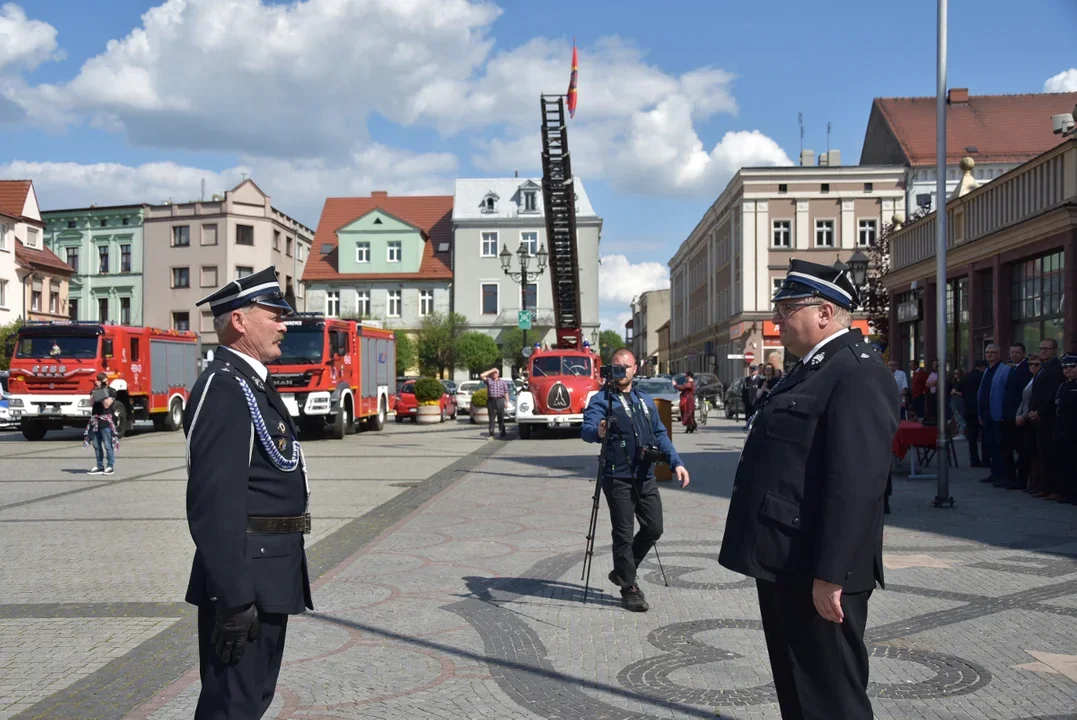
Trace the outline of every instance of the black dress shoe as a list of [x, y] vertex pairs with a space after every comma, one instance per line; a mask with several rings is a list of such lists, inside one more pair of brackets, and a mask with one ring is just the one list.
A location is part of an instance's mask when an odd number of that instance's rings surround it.
[[884, 514], [891, 514], [891, 510], [888, 498], [884, 498]]
[[980, 483], [994, 483], [998, 479], [993, 476], [994, 475], [990, 475], [986, 477], [979, 480]]

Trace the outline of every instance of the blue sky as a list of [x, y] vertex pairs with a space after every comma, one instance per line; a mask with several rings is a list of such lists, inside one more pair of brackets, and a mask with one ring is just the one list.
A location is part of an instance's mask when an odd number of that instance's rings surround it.
[[[872, 97], [931, 95], [935, 89], [935, 3], [793, 2], [502, 2], [498, 5], [462, 0], [307, 0], [301, 3], [259, 0], [23, 0], [0, 11], [0, 177], [33, 176], [44, 208], [111, 202], [196, 198], [202, 177], [214, 193], [249, 171], [281, 209], [314, 226], [326, 195], [364, 194], [375, 188], [397, 193], [450, 192], [453, 177], [538, 173], [538, 92], [565, 90], [573, 36], [581, 51], [579, 108], [569, 130], [575, 173], [584, 179], [595, 208], [604, 219], [603, 256], [624, 255], [604, 271], [602, 314], [607, 325], [616, 323], [632, 294], [665, 283], [664, 264], [741, 163], [771, 164], [791, 161], [799, 150], [797, 112], [804, 113], [807, 148], [824, 148], [826, 123], [832, 123], [831, 144], [848, 164], [857, 161]], [[1075, 0], [1038, 0], [1034, 3], [951, 1], [949, 86], [968, 87], [973, 94], [1041, 92], [1047, 80], [1077, 66], [1073, 41], [1077, 12]], [[1077, 69], [1060, 81], [1077, 84]]]

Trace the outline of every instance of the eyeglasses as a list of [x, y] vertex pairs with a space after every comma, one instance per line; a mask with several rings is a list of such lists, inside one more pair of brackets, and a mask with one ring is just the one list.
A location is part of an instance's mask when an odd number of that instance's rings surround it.
[[1032, 367], [1037, 367], [1041, 366], [1041, 362], [1029, 362], [1029, 366]]
[[803, 303], [796, 303], [784, 305], [776, 305], [774, 309], [773, 315], [776, 315], [783, 319], [787, 318], [799, 309], [805, 307], [819, 306], [825, 303], [817, 302], [807, 302]]

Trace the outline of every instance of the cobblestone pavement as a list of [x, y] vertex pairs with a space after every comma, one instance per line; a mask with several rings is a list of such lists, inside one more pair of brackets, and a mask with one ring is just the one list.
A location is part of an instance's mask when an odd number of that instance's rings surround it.
[[[695, 435], [674, 437], [694, 477], [688, 490], [663, 485], [666, 533], [660, 544], [668, 588], [652, 555], [640, 576], [653, 610], [645, 614], [626, 613], [605, 578], [610, 569], [608, 516], [602, 503], [590, 599], [583, 605], [582, 560], [595, 469], [593, 447], [566, 436], [505, 443], [483, 440], [481, 431], [463, 424], [428, 431], [412, 427], [312, 445], [317, 532], [310, 552], [317, 575], [314, 612], [292, 619], [281, 682], [268, 718], [715, 718], [778, 718], [752, 583], [716, 565], [733, 472], [744, 437], [738, 425], [714, 421]], [[167, 719], [191, 717], [199, 685], [193, 658], [194, 617], [180, 602], [191, 548], [182, 515], [182, 449], [178, 436], [145, 436], [121, 447], [122, 477], [92, 481], [62, 472], [82, 451], [55, 444], [0, 443], [8, 492], [0, 501], [0, 549], [17, 561], [1, 568], [0, 717]], [[869, 618], [873, 702], [878, 718], [1048, 719], [1077, 718], [1077, 509], [982, 485], [979, 471], [962, 468], [951, 473], [956, 508], [932, 509], [935, 483], [897, 475], [886, 537], [887, 588], [873, 595]], [[40, 653], [42, 640], [62, 650]], [[11, 482], [39, 475], [53, 480]]]

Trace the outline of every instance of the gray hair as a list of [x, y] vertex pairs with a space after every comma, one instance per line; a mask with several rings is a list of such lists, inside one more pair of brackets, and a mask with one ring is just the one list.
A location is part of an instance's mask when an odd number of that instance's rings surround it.
[[837, 305], [833, 305], [834, 311], [833, 318], [842, 328], [850, 328], [853, 322], [853, 316], [851, 311], [843, 307]]
[[[231, 316], [233, 311], [214, 317], [213, 326], [220, 342], [225, 342], [222, 336], [231, 326]], [[249, 304], [240, 308], [239, 311], [245, 314], [254, 306]]]
[[997, 351], [1001, 352], [1001, 346], [996, 343], [991, 343], [985, 346], [985, 351], [993, 349]]

